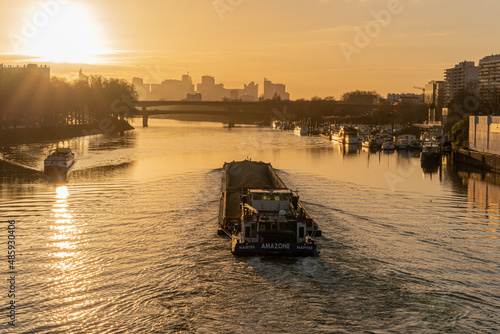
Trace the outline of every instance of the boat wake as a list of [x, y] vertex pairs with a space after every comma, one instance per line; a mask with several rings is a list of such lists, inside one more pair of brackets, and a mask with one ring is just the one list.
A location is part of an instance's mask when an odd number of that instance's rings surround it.
[[30, 166], [17, 162], [13, 160], [7, 159], [1, 155], [0, 156], [0, 161], [1, 161], [5, 163], [14, 167], [21, 168], [27, 171], [31, 171], [36, 172], [43, 173], [43, 170], [38, 169], [34, 167]]

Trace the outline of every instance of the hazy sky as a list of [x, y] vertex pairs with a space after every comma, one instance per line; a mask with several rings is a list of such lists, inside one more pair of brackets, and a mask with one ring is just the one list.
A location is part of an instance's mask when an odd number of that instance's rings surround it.
[[53, 75], [74, 77], [82, 66], [85, 74], [99, 74], [131, 80], [132, 76], [144, 77], [146, 82], [158, 82], [167, 78], [177, 78], [189, 71], [195, 83], [201, 82], [201, 75], [210, 75], [229, 88], [238, 88], [251, 81], [259, 82], [261, 91], [264, 76], [277, 83], [285, 83], [292, 99], [331, 96], [339, 98], [342, 93], [355, 89], [374, 90], [383, 95], [392, 92], [420, 92], [412, 86], [422, 86], [430, 80], [442, 80], [444, 70], [464, 60], [477, 61], [487, 55], [500, 53], [498, 41], [500, 1], [496, 0], [218, 0], [87, 0], [83, 1], [61, 0], [2, 0], [0, 4], [0, 63], [12, 65], [33, 62], [50, 65]]

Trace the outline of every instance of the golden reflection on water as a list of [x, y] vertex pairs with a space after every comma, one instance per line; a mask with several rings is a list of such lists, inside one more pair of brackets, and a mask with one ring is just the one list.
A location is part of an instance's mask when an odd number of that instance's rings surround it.
[[[53, 217], [56, 219], [50, 228], [54, 233], [50, 237], [50, 241], [46, 246], [53, 251], [48, 254], [55, 259], [51, 266], [54, 271], [54, 275], [53, 282], [62, 281], [66, 282], [71, 281], [75, 281], [76, 277], [76, 268], [75, 261], [76, 251], [78, 247], [77, 243], [80, 232], [77, 227], [73, 222], [73, 215], [69, 208], [69, 204], [68, 199], [70, 195], [67, 186], [58, 186], [56, 190], [55, 202], [52, 207]], [[54, 290], [57, 291], [65, 290], [71, 292], [73, 288], [66, 285], [62, 286], [55, 285]]]
[[[58, 250], [50, 255], [59, 258], [67, 258], [75, 255], [74, 251], [77, 247], [75, 243], [77, 239], [78, 232], [75, 225], [72, 222], [73, 215], [69, 210], [68, 197], [69, 199], [69, 192], [67, 186], [60, 186], [56, 188], [56, 202], [53, 206], [52, 211], [56, 219], [53, 225], [49, 226], [55, 233], [51, 236], [52, 242], [47, 245]], [[69, 265], [65, 264], [61, 266], [65, 268]]]

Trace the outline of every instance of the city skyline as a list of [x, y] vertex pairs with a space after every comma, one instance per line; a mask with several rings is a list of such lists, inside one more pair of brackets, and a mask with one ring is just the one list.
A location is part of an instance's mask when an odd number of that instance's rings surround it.
[[345, 92], [357, 89], [375, 90], [382, 95], [398, 92], [418, 92], [412, 87], [422, 86], [432, 80], [444, 80], [444, 70], [465, 60], [476, 62], [488, 55], [500, 53], [492, 44], [492, 34], [500, 25], [494, 16], [500, 8], [500, 4], [486, 0], [475, 6], [468, 6], [465, 1], [381, 1], [377, 0], [355, 1], [274, 1], [270, 3], [259, 1], [152, 1], [145, 7], [134, 1], [128, 3], [87, 1], [27, 0], [13, 6], [7, 1], [0, 5], [1, 13], [0, 63], [15, 65], [33, 62], [50, 66], [53, 75], [76, 79], [78, 70], [82, 67], [86, 73], [122, 78], [142, 77], [147, 81], [162, 81], [154, 79], [178, 78], [187, 72], [213, 76], [230, 87], [237, 87], [256, 78], [268, 77], [277, 82], [284, 82], [293, 99], [332, 96], [338, 99]]

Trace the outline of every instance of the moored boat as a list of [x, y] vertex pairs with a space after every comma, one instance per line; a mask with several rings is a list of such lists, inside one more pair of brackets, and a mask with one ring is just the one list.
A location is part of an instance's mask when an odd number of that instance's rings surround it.
[[222, 190], [219, 215], [218, 234], [227, 234], [232, 240], [231, 250], [234, 255], [241, 256], [264, 255], [293, 256], [314, 256], [319, 254], [316, 244], [313, 237], [322, 235], [317, 225], [301, 203], [297, 194], [286, 187], [269, 163], [244, 161], [225, 163], [223, 169]]
[[44, 161], [44, 173], [51, 173], [64, 174], [68, 172], [75, 162], [75, 156], [71, 149], [67, 148], [58, 148], [50, 151], [48, 156]]
[[430, 141], [424, 143], [422, 152], [421, 153], [421, 165], [422, 167], [426, 167], [437, 166], [441, 164], [441, 158], [442, 154], [441, 152], [440, 145], [437, 143]]
[[362, 147], [367, 148], [371, 150], [377, 150], [381, 147], [375, 138], [366, 137], [362, 142]]
[[294, 134], [302, 136], [307, 136], [309, 132], [308, 126], [306, 125], [297, 125], [294, 130]]
[[332, 138], [332, 141], [335, 141], [343, 144], [352, 145], [356, 144], [356, 146], [359, 142], [359, 137], [357, 129], [353, 127], [347, 126], [342, 126], [337, 130], [339, 131], [334, 131]]
[[381, 147], [383, 151], [394, 151], [395, 147], [394, 142], [393, 143], [392, 139], [387, 139], [382, 143]]

